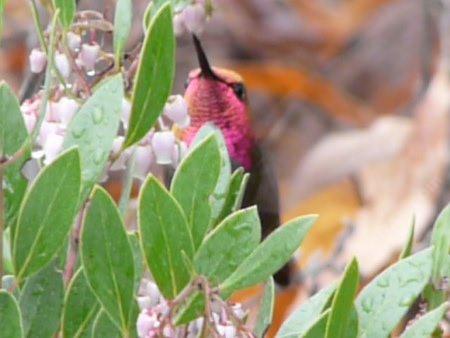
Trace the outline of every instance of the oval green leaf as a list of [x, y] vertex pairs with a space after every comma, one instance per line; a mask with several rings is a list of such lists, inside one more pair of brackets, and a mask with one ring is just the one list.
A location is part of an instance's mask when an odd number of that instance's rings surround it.
[[131, 0], [117, 0], [115, 11], [114, 26], [114, 49], [116, 58], [116, 62], [120, 62], [131, 30], [133, 9]]
[[329, 316], [327, 321], [326, 334], [325, 338], [333, 338], [356, 337], [356, 332], [349, 332], [348, 328], [351, 321], [354, 310], [353, 304], [359, 283], [359, 275], [358, 264], [355, 258], [347, 267], [341, 282], [334, 296]]
[[158, 11], [152, 19], [146, 34], [140, 58], [133, 94], [131, 114], [128, 131], [125, 141], [124, 146], [128, 147], [142, 139], [153, 126], [162, 112], [172, 88], [175, 65], [175, 39], [173, 30], [172, 15], [172, 9], [170, 4], [165, 4]]
[[[18, 101], [11, 89], [5, 82], [0, 82], [0, 139], [0, 154], [7, 156], [11, 156], [18, 151], [25, 142], [28, 136], [27, 132]], [[13, 224], [17, 217], [19, 208], [27, 187], [28, 183], [21, 173], [21, 168], [28, 156], [28, 152], [23, 158], [7, 168], [4, 177], [4, 185], [6, 225]]]
[[89, 330], [100, 308], [99, 304], [88, 283], [81, 267], [74, 276], [68, 287], [64, 304], [62, 323], [62, 333], [64, 338], [80, 338], [85, 337], [89, 334]]
[[439, 324], [447, 310], [449, 306], [448, 303], [445, 303], [421, 317], [412, 324], [399, 338], [428, 338], [433, 336], [433, 333]]
[[94, 322], [92, 330], [92, 338], [106, 338], [104, 337], [113, 338], [121, 338], [123, 337], [120, 331], [105, 311], [101, 311], [98, 315]]
[[194, 248], [191, 234], [184, 214], [180, 206], [177, 202], [155, 177], [150, 175], [144, 183], [139, 199], [138, 221], [141, 237], [140, 238], [145, 260], [162, 294], [168, 299], [172, 299], [186, 286], [190, 279], [190, 273], [185, 264], [182, 254], [183, 250], [187, 257], [192, 259], [194, 254]]
[[314, 338], [325, 337], [326, 330], [326, 326], [328, 321], [330, 310], [328, 309], [319, 316], [309, 327], [303, 335], [297, 337], [306, 338]]
[[218, 184], [221, 170], [221, 154], [216, 136], [212, 134], [197, 145], [183, 160], [177, 169], [173, 178], [171, 186], [171, 191], [173, 195], [180, 204], [187, 218], [191, 231], [195, 247], [199, 247], [212, 223], [212, 214], [211, 197], [214, 193]]
[[282, 325], [276, 337], [279, 338], [293, 338], [302, 336], [308, 331], [311, 325], [320, 315], [326, 308], [327, 305], [330, 301], [330, 299], [336, 289], [336, 284], [323, 289], [310, 298], [289, 316], [287, 320]]
[[76, 9], [76, 4], [75, 0], [54, 0], [55, 7], [59, 9], [60, 10], [59, 14], [59, 18], [61, 22], [61, 23], [65, 29], [69, 29], [73, 21], [75, 15]]
[[101, 178], [111, 150], [113, 142], [118, 130], [120, 121], [123, 92], [122, 76], [119, 74], [105, 80], [100, 84], [91, 97], [87, 100], [76, 114], [69, 125], [63, 147], [68, 148], [75, 145], [79, 147], [81, 160], [82, 180], [82, 185], [80, 203], [88, 196], [91, 189], [96, 182]]
[[69, 233], [77, 210], [80, 188], [80, 157], [77, 149], [72, 149], [63, 153], [53, 162], [42, 170], [25, 196], [20, 211], [15, 234], [13, 250], [13, 261], [16, 273], [16, 277], [19, 282], [24, 278], [36, 272], [51, 261], [58, 251], [63, 245]]
[[35, 275], [27, 279], [20, 296], [20, 306], [23, 318], [24, 336], [31, 338], [47, 338], [51, 337], [58, 331], [62, 309], [64, 294], [64, 289], [62, 276], [56, 264], [52, 263]]
[[239, 168], [234, 171], [230, 179], [230, 182], [224, 205], [221, 212], [221, 216], [219, 218], [220, 221], [230, 214], [239, 209], [240, 209], [245, 192], [249, 177], [249, 174], [244, 172], [243, 168]]
[[432, 279], [435, 286], [439, 286], [441, 282], [443, 277], [449, 277], [447, 274], [448, 270], [447, 259], [450, 249], [450, 203], [439, 215], [435, 222], [431, 239], [431, 245], [433, 245], [433, 254]]
[[293, 219], [270, 234], [253, 252], [219, 287], [224, 294], [227, 294], [262, 282], [268, 278], [282, 267], [290, 259], [292, 255], [298, 248], [317, 218], [314, 214]]
[[274, 306], [275, 298], [275, 285], [273, 277], [270, 277], [265, 286], [264, 291], [262, 302], [260, 308], [257, 319], [254, 331], [256, 337], [260, 338], [264, 337], [273, 319]]
[[0, 334], [2, 338], [23, 338], [23, 330], [21, 320], [21, 314], [16, 299], [10, 294], [4, 290], [0, 290], [0, 323], [8, 323], [1, 325], [1, 334]]
[[400, 261], [390, 267], [379, 275], [361, 291], [356, 300], [356, 308], [358, 313], [360, 329], [365, 338], [375, 338], [388, 337], [427, 284], [431, 275], [432, 259], [431, 254], [431, 250], [425, 250]]
[[197, 252], [194, 259], [194, 263], [197, 273], [207, 277], [212, 284], [216, 285], [224, 280], [254, 251], [261, 239], [261, 226], [256, 207], [252, 207], [236, 212], [225, 219], [211, 232], [208, 234]]
[[94, 293], [105, 310], [124, 334], [128, 331], [130, 325], [129, 320], [133, 302], [134, 286], [134, 274], [135, 274], [133, 253], [119, 212], [113, 200], [103, 188], [96, 186], [92, 194], [91, 202], [84, 221], [81, 245], [81, 257], [85, 275]]

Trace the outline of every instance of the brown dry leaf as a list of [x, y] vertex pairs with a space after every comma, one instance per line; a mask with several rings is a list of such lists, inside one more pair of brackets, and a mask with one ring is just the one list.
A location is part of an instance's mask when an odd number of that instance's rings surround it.
[[449, 157], [448, 137], [449, 133], [449, 113], [450, 101], [448, 95], [450, 89], [446, 75], [447, 70], [442, 69], [434, 78], [422, 102], [417, 108], [414, 120], [414, 127], [406, 146], [391, 160], [368, 166], [361, 171], [359, 176], [360, 190], [365, 202], [364, 208], [360, 211], [355, 219], [355, 231], [346, 248], [346, 257], [356, 255], [360, 262], [361, 270], [365, 275], [370, 275], [382, 268], [387, 261], [400, 250], [406, 240], [412, 215], [416, 215], [416, 235], [421, 236], [436, 213], [437, 203], [448, 167]]
[[300, 268], [306, 266], [309, 260], [317, 251], [321, 251], [322, 255], [326, 257], [332, 253], [343, 229], [345, 220], [355, 215], [361, 206], [357, 189], [354, 182], [348, 179], [344, 179], [319, 191], [311, 197], [302, 201], [297, 205], [289, 209], [283, 214], [283, 219], [287, 220], [300, 215], [315, 213], [319, 214], [319, 218], [301, 246], [301, 257], [298, 263]]
[[363, 125], [374, 119], [376, 116], [375, 112], [347, 93], [343, 92], [332, 83], [326, 79], [305, 70], [269, 63], [260, 64], [256, 63], [241, 63], [232, 68], [242, 75], [246, 83], [249, 88], [258, 91], [262, 91], [279, 98], [293, 98], [305, 101], [316, 105], [322, 109], [333, 118], [359, 125]]

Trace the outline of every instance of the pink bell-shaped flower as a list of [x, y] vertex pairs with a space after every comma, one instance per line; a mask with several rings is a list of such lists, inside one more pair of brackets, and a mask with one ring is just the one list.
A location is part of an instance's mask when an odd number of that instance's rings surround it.
[[39, 73], [43, 71], [46, 65], [47, 61], [46, 54], [43, 52], [37, 49], [33, 49], [30, 54], [29, 56], [30, 68], [32, 73]]

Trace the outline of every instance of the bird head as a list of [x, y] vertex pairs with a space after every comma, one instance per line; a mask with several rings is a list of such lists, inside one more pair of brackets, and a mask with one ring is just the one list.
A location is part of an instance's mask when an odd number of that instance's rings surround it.
[[194, 43], [200, 68], [195, 69], [189, 73], [186, 85], [185, 97], [191, 118], [191, 126], [185, 131], [185, 140], [189, 143], [194, 138], [197, 131], [206, 123], [212, 123], [222, 130], [231, 158], [239, 164], [247, 168], [251, 167], [250, 153], [253, 141], [250, 122], [247, 96], [245, 87], [242, 79], [240, 75], [230, 70], [216, 67], [211, 67], [200, 42], [197, 37], [193, 36]]

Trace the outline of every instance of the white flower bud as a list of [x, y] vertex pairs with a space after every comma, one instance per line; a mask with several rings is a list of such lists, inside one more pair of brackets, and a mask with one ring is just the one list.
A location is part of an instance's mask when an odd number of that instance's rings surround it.
[[43, 52], [37, 49], [33, 49], [30, 54], [29, 56], [30, 68], [32, 73], [39, 73], [43, 71], [46, 65], [47, 60], [46, 58], [46, 54]]
[[[111, 171], [115, 171], [122, 170], [126, 168], [126, 163], [129, 159], [130, 158], [131, 150], [132, 149], [128, 148], [121, 153], [118, 159], [111, 164], [110, 169]], [[122, 147], [124, 141], [124, 137], [123, 136], [119, 136], [114, 139], [112, 149], [112, 154], [116, 156]]]
[[140, 309], [143, 310], [148, 309], [152, 307], [151, 302], [151, 301], [150, 297], [146, 296], [141, 296], [143, 297], [137, 297], [137, 301]]
[[68, 59], [66, 55], [61, 53], [56, 53], [55, 58], [55, 64], [57, 68], [63, 77], [65, 78], [69, 77], [69, 76], [71, 72], [71, 67]]
[[146, 292], [148, 296], [151, 300], [151, 305], [152, 307], [157, 305], [160, 302], [161, 296], [160, 292], [158, 288], [154, 282], [149, 281], [146, 286]]
[[123, 98], [122, 101], [122, 112], [121, 119], [125, 130], [126, 129], [128, 128], [129, 120], [131, 113], [131, 105], [129, 101], [127, 99]]
[[236, 329], [234, 326], [230, 325], [217, 325], [217, 330], [222, 337], [227, 338], [232, 338], [236, 337]]
[[47, 138], [44, 146], [43, 149], [45, 156], [44, 164], [48, 165], [50, 163], [54, 160], [62, 149], [64, 138], [63, 136], [56, 134], [50, 134]]
[[180, 36], [184, 34], [186, 31], [186, 27], [184, 21], [184, 17], [182, 13], [179, 13], [175, 15], [173, 20], [174, 32], [176, 36]]
[[147, 312], [145, 311], [144, 311], [139, 314], [137, 321], [137, 330], [139, 337], [148, 337], [149, 331], [151, 331], [155, 326], [155, 319], [151, 316], [149, 316]]
[[68, 45], [71, 50], [75, 52], [78, 51], [81, 45], [81, 38], [79, 35], [72, 32], [68, 32], [67, 35], [67, 39]]
[[92, 45], [88, 44], [84, 44], [81, 46], [81, 50], [79, 56], [81, 63], [85, 69], [85, 70], [90, 71], [94, 69], [100, 50], [100, 46], [97, 44]]
[[151, 142], [154, 153], [156, 157], [156, 162], [159, 164], [169, 164], [172, 162], [172, 158], [173, 148], [175, 144], [175, 138], [174, 134], [170, 131], [163, 131], [154, 133], [153, 137]]
[[135, 169], [134, 176], [139, 179], [144, 180], [149, 172], [150, 170], [151, 165], [153, 161], [153, 157], [152, 148], [148, 145], [144, 146], [137, 146], [135, 156]]
[[194, 4], [185, 8], [183, 12], [184, 22], [185, 26], [190, 32], [198, 35], [202, 33], [204, 29], [206, 22], [206, 14], [204, 6], [200, 4]]
[[242, 307], [242, 305], [238, 303], [232, 306], [232, 311], [233, 311], [235, 316], [241, 320], [243, 320], [246, 315], [246, 313]]
[[23, 116], [26, 128], [30, 134], [33, 130], [36, 124], [37, 119], [35, 115], [33, 114], [24, 114]]
[[165, 106], [164, 112], [165, 116], [178, 125], [183, 128], [187, 127], [190, 123], [190, 118], [188, 114], [188, 108], [186, 103], [184, 99], [181, 95], [177, 95], [171, 97]]
[[33, 158], [29, 160], [23, 165], [23, 166], [21, 170], [22, 175], [30, 182], [33, 182], [36, 177], [40, 171], [41, 169], [38, 159]]
[[66, 97], [62, 97], [58, 102], [56, 107], [59, 120], [64, 128], [68, 126], [68, 125], [79, 108], [79, 107], [78, 103], [74, 100]]
[[53, 122], [49, 122], [45, 120], [42, 123], [41, 128], [39, 132], [38, 144], [42, 147], [44, 147], [47, 141], [47, 139], [50, 135], [55, 134], [56, 134], [60, 129], [59, 123]]

